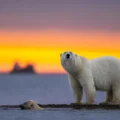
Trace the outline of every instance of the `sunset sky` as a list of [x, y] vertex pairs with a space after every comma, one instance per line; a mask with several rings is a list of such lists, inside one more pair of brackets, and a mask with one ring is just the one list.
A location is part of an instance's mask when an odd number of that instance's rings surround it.
[[63, 73], [64, 71], [60, 63], [60, 53], [67, 50], [72, 51], [89, 59], [94, 58], [101, 56], [110, 55], [114, 56], [120, 59], [120, 0], [0, 0], [0, 71], [5, 72], [9, 71], [13, 66], [14, 62], [19, 61], [21, 66], [25, 66], [27, 62], [28, 63], [33, 63], [37, 72], [40, 73]]

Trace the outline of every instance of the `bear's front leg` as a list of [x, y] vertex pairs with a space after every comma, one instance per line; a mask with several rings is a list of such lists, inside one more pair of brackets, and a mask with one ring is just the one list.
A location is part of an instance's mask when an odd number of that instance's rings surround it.
[[72, 92], [75, 99], [75, 102], [72, 104], [80, 104], [82, 99], [82, 96], [83, 92], [82, 87], [79, 82], [80, 81], [78, 81], [73, 77], [70, 75], [68, 75], [69, 82], [72, 89]]
[[96, 90], [93, 84], [86, 84], [86, 86], [85, 84], [83, 88], [86, 96], [86, 104], [94, 104], [95, 101], [94, 101], [96, 93]]
[[86, 104], [94, 104], [95, 101], [94, 101], [96, 93], [96, 89], [94, 83], [93, 77], [91, 72], [90, 69], [83, 69], [85, 70], [81, 71], [81, 73], [79, 77], [79, 80], [82, 86], [84, 93], [85, 91], [86, 100]]

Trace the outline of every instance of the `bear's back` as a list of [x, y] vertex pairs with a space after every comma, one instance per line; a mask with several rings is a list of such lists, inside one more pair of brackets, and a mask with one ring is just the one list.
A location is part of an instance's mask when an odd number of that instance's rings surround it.
[[[89, 60], [90, 68], [92, 72], [93, 77], [97, 88], [99, 89], [105, 89], [103, 90], [107, 89], [105, 90], [110, 89], [108, 88], [112, 85], [109, 85], [113, 83], [112, 82], [117, 80], [117, 81], [119, 80], [120, 82], [120, 61], [117, 59], [113, 57], [109, 56], [104, 56], [106, 57], [100, 57], [95, 59]], [[103, 87], [104, 84], [104, 88]]]
[[89, 63], [92, 65], [97, 65], [95, 64], [100, 65], [108, 65], [110, 66], [113, 65], [111, 66], [115, 65], [113, 66], [120, 65], [120, 60], [117, 59], [117, 58], [110, 56], [103, 56], [105, 57], [101, 57], [89, 60]]

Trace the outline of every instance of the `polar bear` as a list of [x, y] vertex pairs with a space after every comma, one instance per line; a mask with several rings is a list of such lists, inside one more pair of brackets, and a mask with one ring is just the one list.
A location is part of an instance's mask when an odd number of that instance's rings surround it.
[[21, 109], [25, 109], [36, 110], [45, 110], [43, 108], [39, 106], [36, 102], [32, 100], [29, 100], [25, 102], [19, 106]]
[[120, 61], [117, 59], [111, 56], [107, 56], [101, 57], [95, 59], [89, 60], [82, 56], [78, 56], [78, 55], [70, 51], [67, 51], [61, 54], [60, 55], [60, 61], [62, 66], [67, 73], [68, 75], [68, 79], [72, 89], [73, 95], [75, 99], [75, 103], [78, 104], [80, 104], [82, 99], [83, 91], [85, 92], [86, 100], [86, 104], [94, 104], [95, 100], [94, 100], [96, 95], [96, 91], [106, 91], [106, 100], [103, 102], [101, 103], [108, 104], [108, 103], [115, 104], [120, 104]]

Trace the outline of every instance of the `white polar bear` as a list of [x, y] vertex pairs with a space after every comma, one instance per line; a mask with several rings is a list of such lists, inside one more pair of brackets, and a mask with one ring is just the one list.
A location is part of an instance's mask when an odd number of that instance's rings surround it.
[[25, 109], [36, 110], [44, 110], [44, 108], [40, 107], [36, 102], [32, 100], [29, 100], [25, 102], [19, 106], [21, 109]]
[[85, 58], [81, 56], [79, 56], [73, 53], [73, 52], [68, 51], [61, 54], [60, 53], [61, 64], [65, 70], [68, 74], [69, 82], [72, 88], [73, 94], [75, 99], [75, 103], [79, 104], [81, 102], [83, 91], [84, 90], [86, 98], [86, 103], [88, 104], [92, 104], [96, 101], [94, 101], [96, 93], [96, 89], [98, 91], [105, 91], [107, 92], [106, 97], [106, 99], [104, 103], [120, 104], [120, 61], [117, 59], [113, 57], [109, 56], [101, 57], [96, 59], [88, 60]]

